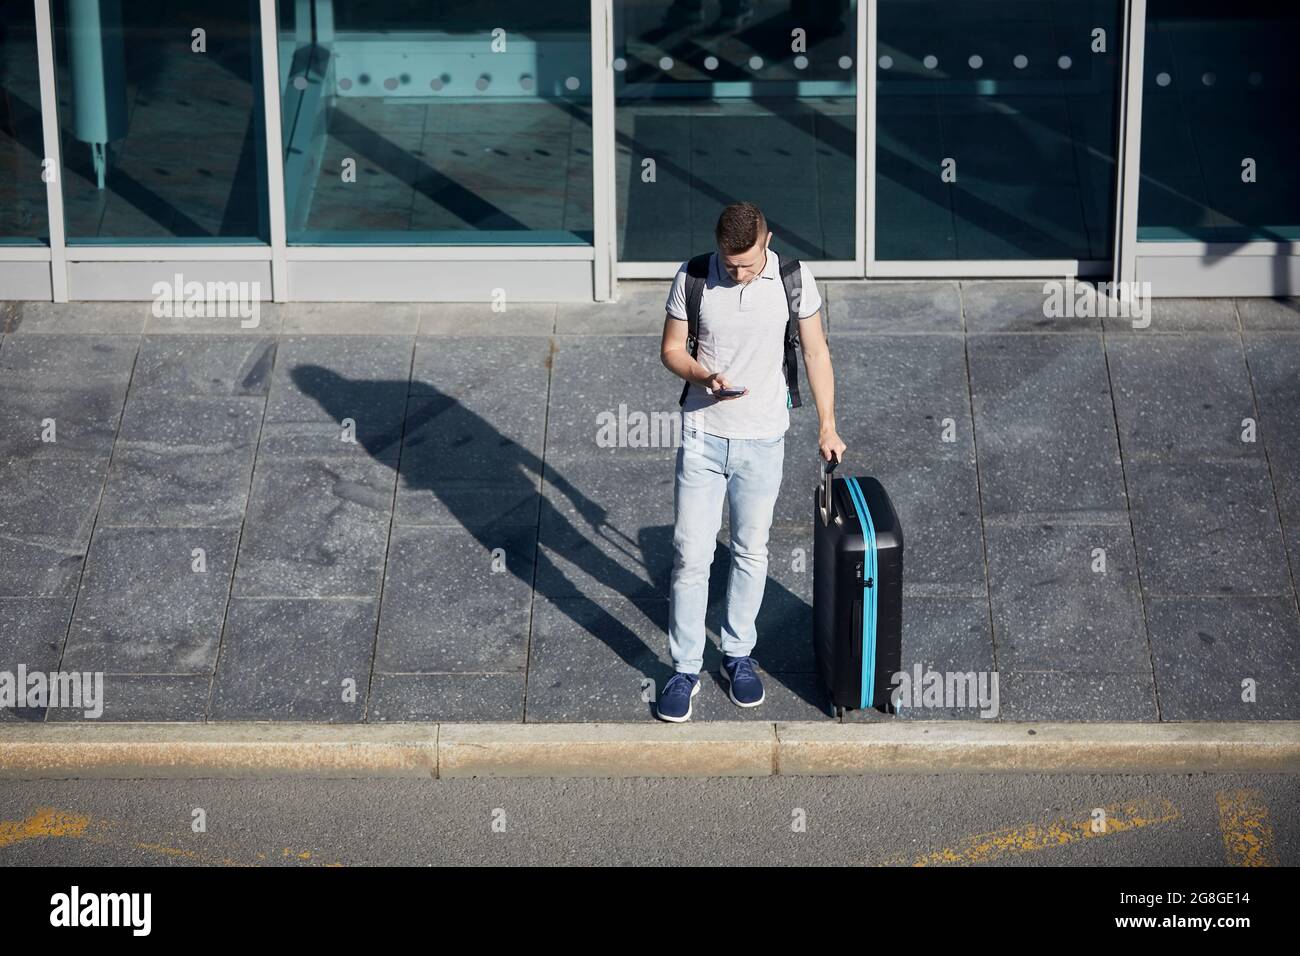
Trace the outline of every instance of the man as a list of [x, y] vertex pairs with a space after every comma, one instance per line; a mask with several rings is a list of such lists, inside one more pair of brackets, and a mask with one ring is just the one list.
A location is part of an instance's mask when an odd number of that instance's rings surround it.
[[[739, 202], [724, 208], [715, 230], [717, 251], [712, 255], [700, 305], [696, 358], [687, 351], [686, 263], [676, 273], [667, 301], [660, 357], [667, 368], [690, 383], [682, 414], [682, 441], [676, 457], [674, 556], [669, 615], [669, 642], [675, 673], [660, 692], [656, 714], [665, 721], [688, 721], [703, 661], [708, 583], [724, 497], [729, 501], [732, 555], [721, 641], [724, 656], [722, 674], [733, 702], [748, 708], [763, 703], [764, 691], [750, 654], [757, 640], [755, 623], [766, 583], [768, 537], [783, 472], [785, 433], [789, 425], [783, 351], [789, 310], [778, 257], [769, 247], [772, 236], [762, 212], [753, 203]], [[833, 371], [821, 321], [821, 299], [809, 269], [801, 265], [802, 293], [798, 316], [804, 364], [819, 416], [819, 449], [823, 460], [841, 457], [846, 447], [837, 434], [833, 409]], [[742, 392], [732, 398], [717, 392], [732, 389]]]

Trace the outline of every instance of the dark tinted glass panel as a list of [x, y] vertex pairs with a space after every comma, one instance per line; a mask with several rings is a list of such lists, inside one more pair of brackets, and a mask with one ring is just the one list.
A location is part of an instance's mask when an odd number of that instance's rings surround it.
[[843, 0], [650, 0], [615, 0], [618, 256], [626, 261], [678, 261], [714, 247], [713, 229], [721, 209], [731, 201], [750, 200], [762, 207], [781, 250], [806, 259], [854, 259], [855, 189], [856, 4]]
[[46, 188], [42, 178], [43, 145], [33, 6], [32, 2], [0, 2], [0, 244], [37, 244], [48, 240]]
[[880, 0], [876, 72], [878, 86], [876, 257], [885, 260], [933, 260], [1104, 259], [1110, 256], [1114, 215], [1118, 96], [1123, 44], [1119, 3], [1091, 0]]
[[1300, 6], [1250, 0], [1227, 3], [1196, 0], [1149, 0], [1143, 82], [1141, 173], [1138, 239], [1200, 241], [1294, 240], [1300, 238], [1300, 182], [1295, 173], [1300, 147], [1300, 125], [1296, 121], [1300, 92]]

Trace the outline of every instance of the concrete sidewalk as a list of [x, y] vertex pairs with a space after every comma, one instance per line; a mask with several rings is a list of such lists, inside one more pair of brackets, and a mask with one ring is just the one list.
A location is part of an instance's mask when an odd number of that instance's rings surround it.
[[[266, 305], [258, 330], [240, 330], [238, 319], [152, 319], [148, 304], [1, 304], [0, 399], [0, 670], [104, 672], [106, 721], [532, 722], [650, 722], [652, 689], [667, 679], [666, 626], [672, 514], [673, 441], [602, 443], [602, 413], [636, 431], [639, 416], [671, 421], [680, 387], [657, 358], [666, 283], [624, 283], [617, 305], [515, 305], [503, 314], [467, 305]], [[847, 473], [878, 475], [895, 499], [906, 534], [904, 664], [927, 670], [998, 673], [1002, 721], [1271, 721], [1300, 719], [1300, 304], [1295, 300], [1157, 300], [1149, 330], [1122, 321], [1044, 318], [1042, 284], [1014, 282], [825, 284]], [[755, 712], [733, 707], [714, 676], [696, 702], [696, 721], [833, 721], [815, 677], [809, 639], [816, 414], [810, 402], [793, 413], [756, 656], [766, 672], [769, 700]], [[714, 570], [707, 670], [718, 671], [717, 631], [727, 564], [725, 524]], [[0, 710], [0, 721], [81, 721], [79, 709]], [[904, 710], [898, 719], [985, 720], [977, 707]], [[57, 441], [40, 440], [53, 419]]]

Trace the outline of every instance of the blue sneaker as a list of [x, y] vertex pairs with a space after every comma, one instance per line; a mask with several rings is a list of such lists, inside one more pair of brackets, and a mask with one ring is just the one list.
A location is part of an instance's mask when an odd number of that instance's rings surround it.
[[724, 656], [721, 674], [728, 683], [728, 692], [732, 702], [741, 707], [753, 707], [762, 703], [765, 697], [763, 685], [755, 671], [755, 663], [752, 657], [738, 657]]
[[656, 706], [656, 715], [663, 720], [673, 722], [684, 722], [690, 719], [692, 707], [691, 700], [700, 690], [700, 683], [698, 675], [677, 672], [666, 684], [663, 688]]

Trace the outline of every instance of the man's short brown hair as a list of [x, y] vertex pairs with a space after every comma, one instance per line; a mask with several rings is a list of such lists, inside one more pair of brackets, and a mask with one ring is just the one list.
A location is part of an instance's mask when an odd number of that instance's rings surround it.
[[764, 215], [756, 205], [748, 201], [731, 203], [724, 209], [719, 218], [715, 230], [715, 236], [719, 250], [726, 255], [736, 255], [749, 249], [764, 239], [768, 230]]

